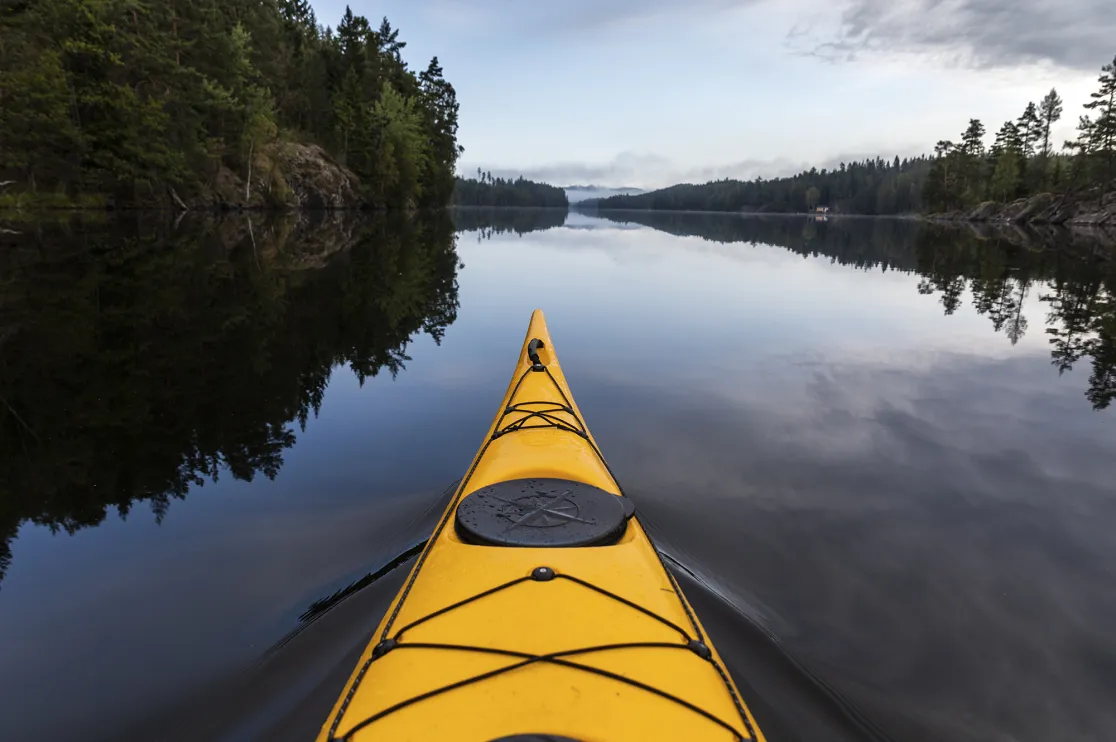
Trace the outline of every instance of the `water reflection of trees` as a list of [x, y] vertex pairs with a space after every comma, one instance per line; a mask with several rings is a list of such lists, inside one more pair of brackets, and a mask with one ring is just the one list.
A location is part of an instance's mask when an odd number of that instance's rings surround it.
[[526, 233], [551, 229], [564, 226], [568, 213], [567, 209], [547, 208], [505, 208], [483, 207], [460, 207], [450, 210], [457, 230], [464, 231], [477, 232], [478, 242], [500, 234], [514, 233], [521, 236]]
[[1002, 333], [1014, 345], [1031, 330], [1023, 310], [1027, 297], [1035, 295], [1048, 306], [1045, 331], [1050, 341], [1053, 364], [1062, 374], [1087, 358], [1093, 367], [1086, 396], [1097, 411], [1108, 407], [1116, 397], [1116, 261], [1111, 259], [1111, 248], [1069, 232], [1029, 232], [1016, 229], [982, 232], [903, 220], [838, 219], [821, 222], [786, 217], [764, 218], [714, 214], [654, 212], [600, 212], [600, 216], [616, 221], [636, 223], [679, 236], [697, 236], [713, 242], [776, 245], [805, 256], [826, 257], [836, 263], [866, 270], [895, 270], [919, 274], [918, 292], [938, 297], [946, 315], [954, 314], [968, 295], [977, 313], [988, 318], [995, 332]]
[[1093, 367], [1086, 396], [1097, 411], [1108, 407], [1116, 394], [1116, 261], [1096, 257], [1092, 250], [1077, 253], [1043, 244], [1021, 246], [1008, 239], [980, 239], [968, 233], [934, 226], [919, 227], [914, 244], [919, 254], [920, 292], [938, 295], [947, 315], [954, 312], [968, 288], [976, 311], [989, 318], [995, 331], [1004, 333], [1014, 345], [1029, 329], [1022, 313], [1025, 300], [1033, 290], [1047, 307], [1045, 332], [1050, 343], [1052, 362], [1060, 374], [1072, 369], [1078, 362], [1088, 358]]
[[110, 506], [124, 515], [144, 500], [161, 520], [171, 500], [224, 473], [248, 482], [258, 475], [275, 478], [296, 435], [291, 423], [304, 427], [318, 410], [334, 367], [345, 363], [363, 380], [386, 371], [394, 375], [403, 369], [410, 340], [421, 331], [438, 340], [456, 317], [458, 264], [452, 221], [443, 215], [426, 219], [320, 220], [313, 223], [156, 225], [66, 231], [58, 226], [5, 235], [0, 265], [0, 448], [0, 578], [10, 559], [10, 541], [24, 520], [71, 532], [103, 521]]

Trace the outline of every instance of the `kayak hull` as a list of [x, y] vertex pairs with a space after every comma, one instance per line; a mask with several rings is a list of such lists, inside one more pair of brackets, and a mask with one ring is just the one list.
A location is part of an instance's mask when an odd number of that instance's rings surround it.
[[[548, 734], [578, 740], [722, 740], [763, 738], [711, 642], [635, 515], [608, 544], [578, 548], [493, 546], [472, 542], [456, 516], [463, 500], [484, 490], [494, 493], [514, 480], [563, 480], [624, 497], [574, 401], [560, 365], [542, 312], [536, 309], [500, 411], [431, 538], [379, 626], [322, 729], [317, 740], [496, 740], [517, 735]], [[523, 523], [552, 529], [581, 518], [577, 504], [560, 494], [517, 504], [523, 517], [507, 518], [509, 530]]]

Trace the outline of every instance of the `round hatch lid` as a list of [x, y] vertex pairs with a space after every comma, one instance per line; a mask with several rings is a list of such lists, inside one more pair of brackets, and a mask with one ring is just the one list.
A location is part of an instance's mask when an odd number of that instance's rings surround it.
[[456, 513], [456, 530], [463, 540], [476, 544], [513, 547], [578, 547], [612, 544], [623, 535], [628, 520], [634, 513], [634, 506], [629, 498], [621, 497], [591, 485], [570, 480], [551, 478], [532, 478], [500, 482], [480, 489], [466, 496], [458, 506]]

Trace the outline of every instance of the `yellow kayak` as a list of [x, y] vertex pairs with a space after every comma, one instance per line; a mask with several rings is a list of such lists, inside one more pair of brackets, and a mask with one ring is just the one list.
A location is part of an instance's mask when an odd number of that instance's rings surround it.
[[320, 733], [318, 742], [392, 740], [542, 741], [761, 740], [765, 739], [697, 618], [638, 521], [583, 421], [560, 367], [542, 312], [535, 311], [505, 398], [487, 436], [430, 539], [358, 663]]

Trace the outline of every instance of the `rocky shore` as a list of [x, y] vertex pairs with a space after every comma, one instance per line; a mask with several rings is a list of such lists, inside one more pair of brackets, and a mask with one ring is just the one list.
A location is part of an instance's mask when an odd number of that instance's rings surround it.
[[1058, 225], [1070, 227], [1100, 228], [1107, 227], [1116, 232], [1116, 192], [1111, 192], [1102, 196], [1097, 193], [1070, 195], [1058, 195], [1044, 193], [1006, 203], [987, 201], [971, 210], [933, 214], [928, 218], [944, 221], [988, 222], [1017, 224]]
[[[240, 210], [245, 209], [289, 210], [354, 209], [368, 206], [361, 194], [359, 178], [331, 157], [318, 145], [289, 142], [277, 142], [263, 149], [254, 157], [250, 173], [238, 173], [222, 166], [211, 181], [195, 196], [184, 199], [172, 191], [170, 206], [179, 210], [200, 209]], [[250, 176], [250, 185], [245, 180]]]
[[11, 181], [1, 183], [0, 210], [31, 213], [59, 209], [107, 210], [234, 211], [248, 210], [289, 211], [343, 210], [377, 208], [362, 191], [360, 179], [318, 145], [279, 140], [262, 147], [253, 154], [250, 168], [235, 171], [224, 165], [218, 167], [202, 182], [184, 186], [158, 185], [126, 197], [93, 193], [15, 192], [19, 185]]
[[1116, 192], [1101, 195], [1094, 192], [1074, 195], [1044, 193], [1007, 203], [985, 202], [971, 210], [927, 215], [926, 220], [964, 225], [983, 239], [1005, 239], [1009, 242], [1031, 249], [1056, 246], [1071, 246], [1073, 250], [1116, 259]]

